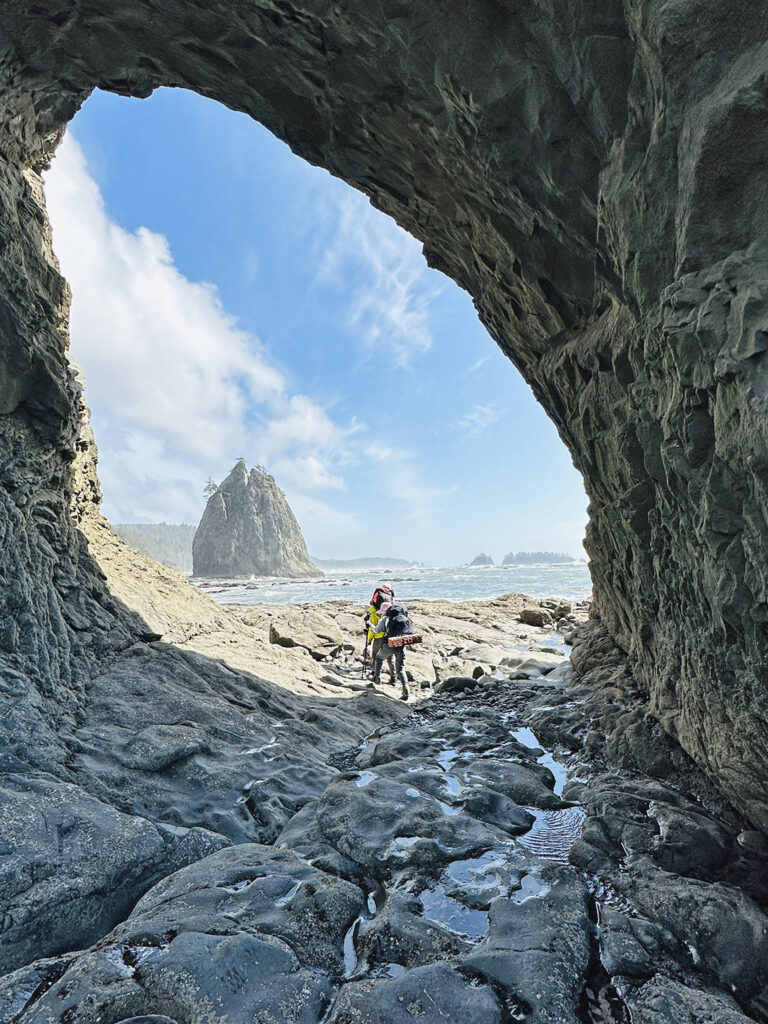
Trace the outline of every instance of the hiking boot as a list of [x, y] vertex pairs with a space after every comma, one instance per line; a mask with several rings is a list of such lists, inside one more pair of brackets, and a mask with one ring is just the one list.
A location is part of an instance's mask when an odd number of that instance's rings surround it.
[[409, 691], [408, 687], [406, 683], [402, 683], [402, 691], [400, 697], [400, 699], [404, 701], [408, 701], [409, 697]]

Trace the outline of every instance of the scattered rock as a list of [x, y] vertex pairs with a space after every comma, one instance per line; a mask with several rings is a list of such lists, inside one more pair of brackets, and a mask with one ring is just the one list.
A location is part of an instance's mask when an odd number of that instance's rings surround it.
[[448, 1020], [460, 1021], [464, 1024], [502, 1024], [504, 1017], [502, 1008], [491, 986], [486, 983], [468, 980], [446, 964], [434, 964], [413, 969], [401, 977], [383, 980], [366, 980], [345, 986], [330, 1017], [329, 1024], [410, 1024], [417, 1020], [421, 1024], [444, 1024]]
[[438, 686], [437, 691], [440, 693], [456, 693], [474, 690], [478, 684], [478, 679], [473, 676], [451, 676], [446, 679]]
[[735, 1001], [726, 994], [693, 989], [678, 981], [659, 975], [640, 988], [638, 992], [629, 994], [625, 1001], [634, 1021], [640, 1021], [644, 1024], [699, 1024], [710, 1021], [719, 1024], [752, 1024], [753, 1018], [745, 1016]]
[[535, 677], [549, 674], [553, 669], [563, 667], [563, 656], [538, 652], [535, 656], [526, 658], [510, 673], [510, 679], [516, 679], [535, 678]]
[[541, 607], [537, 608], [530, 607], [528, 608], [523, 608], [520, 613], [520, 621], [525, 624], [539, 627], [543, 627], [549, 625], [553, 622], [553, 618], [549, 611]]

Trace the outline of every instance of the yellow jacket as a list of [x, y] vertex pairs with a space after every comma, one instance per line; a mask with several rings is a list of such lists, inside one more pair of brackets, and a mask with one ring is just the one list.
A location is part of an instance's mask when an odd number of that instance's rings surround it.
[[374, 628], [378, 623], [381, 617], [380, 613], [375, 609], [373, 605], [370, 605], [368, 611], [369, 627], [367, 639], [369, 644], [374, 638], [379, 638], [384, 636], [384, 631], [375, 632]]

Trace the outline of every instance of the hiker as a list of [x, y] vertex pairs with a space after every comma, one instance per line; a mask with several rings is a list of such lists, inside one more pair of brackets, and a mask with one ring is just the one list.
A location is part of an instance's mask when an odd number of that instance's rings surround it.
[[[365, 624], [368, 628], [367, 642], [372, 644], [371, 655], [374, 677], [376, 673], [377, 655], [385, 641], [384, 630], [379, 628], [380, 620], [394, 598], [394, 591], [390, 585], [385, 583], [377, 586], [373, 593], [368, 611], [365, 618]], [[390, 681], [394, 685], [396, 680], [394, 664], [389, 660]]]
[[397, 671], [397, 676], [401, 684], [402, 690], [400, 699], [407, 701], [409, 697], [408, 681], [404, 666], [405, 645], [392, 646], [389, 641], [398, 638], [412, 637], [413, 633], [413, 628], [407, 609], [403, 605], [395, 603], [393, 594], [393, 600], [383, 612], [377, 624], [382, 629], [382, 642], [373, 661], [373, 679], [374, 685], [379, 684], [383, 661], [388, 660], [392, 672], [393, 660]]

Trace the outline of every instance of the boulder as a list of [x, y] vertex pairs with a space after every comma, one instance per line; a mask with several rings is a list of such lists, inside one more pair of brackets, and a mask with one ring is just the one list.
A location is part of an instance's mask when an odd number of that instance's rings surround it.
[[475, 689], [478, 684], [478, 678], [466, 676], [450, 676], [437, 686], [437, 693], [459, 693]]
[[528, 625], [539, 627], [543, 627], [552, 624], [553, 620], [552, 614], [543, 607], [531, 607], [522, 609], [519, 616], [521, 623]]
[[523, 661], [510, 672], [509, 679], [517, 679], [535, 678], [549, 673], [563, 665], [563, 657], [551, 654], [538, 653], [533, 656], [527, 658]]
[[636, 992], [630, 992], [626, 998], [626, 1005], [633, 1021], [641, 1021], [645, 1024], [700, 1024], [706, 1020], [721, 1024], [752, 1024], [754, 1018], [746, 1016], [741, 1010], [735, 1000], [724, 994], [694, 989], [680, 982], [659, 974]]
[[589, 962], [592, 926], [588, 915], [587, 894], [584, 882], [573, 874], [562, 869], [550, 869], [542, 896], [519, 903], [511, 899], [498, 899], [491, 904], [489, 935], [476, 951], [463, 959], [464, 966], [477, 972], [515, 1000], [515, 1007], [526, 1007], [524, 1019], [531, 1024], [550, 1024], [555, 1021], [571, 1022], [583, 1019], [579, 1011], [583, 985], [582, 980]]
[[501, 1024], [507, 1017], [491, 986], [486, 983], [463, 977], [446, 964], [434, 964], [417, 968], [398, 978], [362, 981], [345, 986], [329, 1020], [329, 1024], [362, 1024], [366, 1022], [381, 1024], [411, 1024], [415, 1020], [422, 1024], [441, 1024], [453, 1020], [468, 1024]]

